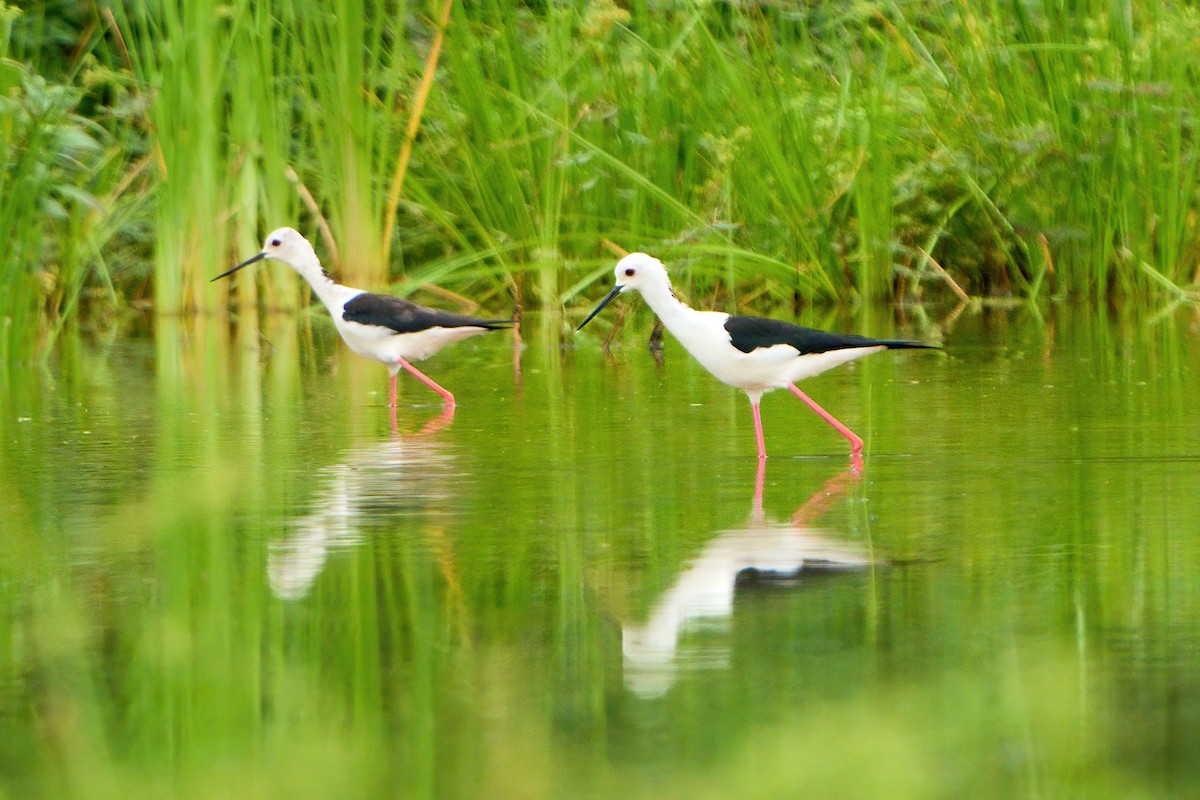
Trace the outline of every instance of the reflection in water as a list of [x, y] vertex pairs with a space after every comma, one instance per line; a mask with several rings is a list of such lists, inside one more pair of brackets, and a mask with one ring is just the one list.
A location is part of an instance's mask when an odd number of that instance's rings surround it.
[[[873, 563], [864, 548], [840, 540], [811, 525], [844, 495], [850, 485], [862, 476], [854, 469], [833, 476], [794, 512], [785, 524], [764, 519], [762, 502], [765, 462], [759, 461], [752, 512], [745, 526], [720, 532], [690, 564], [653, 607], [645, 624], [624, 624], [622, 634], [625, 684], [632, 692], [647, 699], [663, 695], [673, 684], [677, 667], [678, 641], [682, 630], [728, 624], [739, 579], [751, 576], [761, 579], [795, 580], [803, 570], [862, 569]], [[729, 649], [722, 645], [687, 654], [690, 665], [725, 666]]]
[[291, 600], [303, 597], [310, 589], [331, 551], [356, 545], [363, 541], [363, 528], [387, 518], [413, 510], [425, 515], [429, 501], [444, 501], [448, 498], [447, 480], [454, 459], [431, 434], [446, 426], [453, 419], [453, 408], [430, 422], [418, 433], [405, 436], [394, 435], [391, 439], [352, 451], [342, 463], [323, 468], [320, 472], [321, 483], [314, 493], [312, 513], [292, 521], [288, 537], [271, 544], [268, 565], [268, 577], [273, 591], [281, 598]]

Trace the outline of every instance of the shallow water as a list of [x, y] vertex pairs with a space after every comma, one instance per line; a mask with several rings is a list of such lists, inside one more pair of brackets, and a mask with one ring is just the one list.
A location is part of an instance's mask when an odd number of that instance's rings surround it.
[[633, 316], [607, 356], [598, 345], [614, 315], [562, 349], [555, 319], [533, 319], [517, 351], [509, 334], [473, 338], [422, 365], [460, 400], [448, 425], [425, 387], [402, 379], [399, 435], [388, 432], [385, 371], [345, 352], [322, 316], [269, 317], [234, 333], [213, 321], [161, 322], [155, 336], [65, 345], [49, 368], [8, 375], [0, 415], [0, 797], [135, 796], [777, 797], [812, 791], [830, 797], [1184, 797], [1200, 788], [1200, 496], [1200, 321], [1193, 310], [1150, 319], [992, 309], [898, 323], [878, 308], [868, 318], [800, 321], [885, 335], [944, 336], [945, 352], [884, 353], [807, 382], [803, 388], [867, 440], [865, 474], [851, 475], [845, 442], [787, 392], [763, 400], [768, 459], [757, 509], [753, 428], [745, 396], [712, 380], [668, 338], [660, 366], [645, 347], [650, 318]]

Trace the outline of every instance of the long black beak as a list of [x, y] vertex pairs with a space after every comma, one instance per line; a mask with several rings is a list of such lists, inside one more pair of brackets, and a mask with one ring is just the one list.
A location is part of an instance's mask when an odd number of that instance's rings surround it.
[[256, 255], [237, 265], [225, 272], [209, 281], [212, 282], [228, 276], [249, 265], [266, 258], [267, 253], [261, 252]]
[[616, 285], [612, 290], [577, 328], [577, 331], [582, 329], [585, 326], [608, 304], [622, 291], [624, 285]]

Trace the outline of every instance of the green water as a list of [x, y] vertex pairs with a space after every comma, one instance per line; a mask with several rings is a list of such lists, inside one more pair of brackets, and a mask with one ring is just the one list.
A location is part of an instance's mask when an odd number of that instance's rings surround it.
[[805, 383], [805, 390], [867, 439], [865, 475], [849, 476], [846, 443], [787, 392], [762, 402], [768, 450], [761, 514], [755, 514], [754, 432], [745, 396], [710, 379], [668, 338], [661, 366], [645, 348], [650, 319], [641, 312], [618, 334], [610, 357], [598, 345], [615, 315], [564, 350], [551, 318], [527, 321], [518, 360], [509, 333], [468, 340], [423, 365], [460, 399], [451, 425], [421, 433], [440, 411], [424, 386], [402, 380], [399, 437], [389, 435], [384, 370], [347, 353], [322, 317], [268, 317], [233, 334], [217, 321], [161, 322], [155, 334], [66, 344], [48, 367], [7, 374], [0, 400], [0, 797], [880, 797], [1179, 797], [1200, 794], [1200, 328], [1195, 311], [1126, 320], [1060, 308], [1047, 320], [1020, 308], [897, 323], [892, 312], [801, 321], [877, 334], [945, 335], [945, 352], [884, 353]]

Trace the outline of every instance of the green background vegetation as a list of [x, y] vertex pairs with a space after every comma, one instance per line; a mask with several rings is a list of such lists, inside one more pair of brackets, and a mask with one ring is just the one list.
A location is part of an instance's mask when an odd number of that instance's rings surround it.
[[[1192, 296], [1198, 270], [1196, 86], [1200, 86], [1200, 11], [1185, 4], [1095, 0], [1023, 2], [610, 3], [392, 3], [213, 0], [123, 3], [49, 1], [20, 10], [0, 1], [0, 305], [5, 363], [23, 357], [74, 320], [151, 306], [161, 314], [225, 309], [227, 286], [207, 281], [233, 261], [256, 252], [265, 231], [287, 223], [302, 230], [344, 282], [406, 294], [434, 284], [489, 307], [563, 308], [605, 274], [619, 248], [650, 250], [676, 266], [676, 276], [719, 303], [824, 303], [949, 294], [930, 256], [973, 296], [1074, 297], [1102, 300]], [[243, 312], [298, 305], [298, 283], [287, 271], [263, 269], [237, 300]]]

